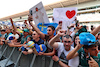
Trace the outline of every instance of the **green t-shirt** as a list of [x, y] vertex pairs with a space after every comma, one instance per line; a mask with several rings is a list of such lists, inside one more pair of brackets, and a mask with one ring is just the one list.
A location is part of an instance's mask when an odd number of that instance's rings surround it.
[[[89, 67], [88, 60], [87, 60], [85, 52], [83, 48], [82, 48], [78, 51], [80, 64], [82, 67]], [[92, 57], [99, 65], [99, 67], [100, 67], [100, 53], [99, 51], [98, 56], [92, 56]]]
[[30, 35], [26, 35], [28, 36], [24, 38], [24, 35], [21, 39], [21, 44], [23, 44], [26, 40], [27, 42], [27, 38], [31, 36]]

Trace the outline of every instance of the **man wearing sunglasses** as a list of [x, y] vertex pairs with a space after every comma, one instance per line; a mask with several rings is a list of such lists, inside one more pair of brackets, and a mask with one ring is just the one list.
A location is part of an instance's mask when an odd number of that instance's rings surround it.
[[[73, 58], [74, 59], [68, 60], [66, 59], [67, 54], [74, 49], [71, 45], [73, 44], [72, 37], [68, 35], [65, 35], [65, 30], [60, 30], [60, 31], [58, 31], [57, 35], [56, 35], [49, 41], [49, 43], [53, 48], [56, 48], [58, 52], [57, 53], [58, 53], [58, 57], [56, 56], [53, 57], [53, 60], [58, 62], [61, 67], [67, 67], [70, 66], [70, 67], [78, 67], [79, 64], [79, 57]], [[59, 39], [62, 36], [62, 43], [61, 42], [56, 42], [58, 38]], [[64, 37], [63, 35], [65, 35]], [[59, 57], [59, 58], [58, 58]]]
[[[52, 48], [48, 43], [51, 38], [54, 37], [54, 31], [55, 31], [55, 27], [54, 26], [48, 26], [48, 28], [47, 28], [47, 34], [42, 33], [37, 27], [36, 25], [35, 25], [31, 22], [32, 21], [32, 16], [29, 16], [28, 20], [30, 25], [32, 26], [33, 29], [39, 34], [41, 39], [43, 39], [45, 41], [45, 44], [47, 46], [47, 50], [46, 53], [48, 53], [48, 54], [45, 54], [51, 56], [55, 54], [55, 49]], [[49, 53], [50, 52], [50, 53]]]

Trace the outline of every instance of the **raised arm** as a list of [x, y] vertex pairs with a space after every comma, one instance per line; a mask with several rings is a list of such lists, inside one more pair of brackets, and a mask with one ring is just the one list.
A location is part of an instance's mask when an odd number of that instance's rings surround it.
[[15, 31], [16, 31], [16, 27], [14, 26], [12, 18], [10, 18], [11, 23], [14, 30]]
[[100, 24], [98, 27], [94, 29], [91, 33], [92, 34], [95, 36], [100, 30]]
[[77, 43], [77, 45], [71, 52], [70, 50], [69, 54], [65, 57], [69, 60], [77, 56], [78, 56], [78, 52], [77, 51], [83, 46], [79, 44], [79, 40]]
[[46, 38], [45, 37], [45, 34], [40, 31], [37, 27], [38, 26], [34, 26], [36, 25], [31, 22], [32, 21], [32, 17], [30, 15], [28, 19], [30, 25], [31, 25], [34, 30], [39, 34], [42, 39]]
[[56, 42], [59, 38], [59, 37], [64, 35], [65, 31], [66, 30], [62, 30], [58, 31], [58, 32], [52, 39], [51, 38], [49, 42], [50, 46], [54, 47], [52, 48], [57, 48], [58, 47], [58, 43]]

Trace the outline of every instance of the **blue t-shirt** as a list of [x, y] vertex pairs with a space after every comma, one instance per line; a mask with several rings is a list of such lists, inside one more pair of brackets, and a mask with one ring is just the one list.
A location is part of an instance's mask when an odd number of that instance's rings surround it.
[[35, 40], [32, 40], [34, 43], [40, 45], [40, 44], [44, 44], [44, 39], [43, 41], [40, 37], [40, 39], [37, 43]]

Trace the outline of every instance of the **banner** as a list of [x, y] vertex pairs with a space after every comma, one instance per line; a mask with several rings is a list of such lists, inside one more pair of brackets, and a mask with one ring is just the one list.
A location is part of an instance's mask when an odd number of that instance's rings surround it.
[[[56, 23], [46, 23], [42, 24], [44, 23], [39, 23], [37, 26], [40, 30], [42, 32], [45, 34], [47, 34], [47, 30], [48, 26], [54, 26], [55, 28], [59, 25]], [[55, 31], [54, 36], [56, 33]]]
[[36, 25], [39, 23], [49, 23], [48, 16], [47, 18], [46, 12], [43, 6], [42, 2], [39, 3], [30, 9], [29, 12], [33, 17], [35, 24]]
[[68, 26], [73, 23], [76, 23], [74, 21], [76, 17], [77, 13], [77, 8], [73, 7], [74, 8], [54, 8], [53, 11], [53, 15], [54, 21], [55, 23], [59, 23], [59, 21], [62, 21], [62, 29], [67, 30], [67, 26]]

